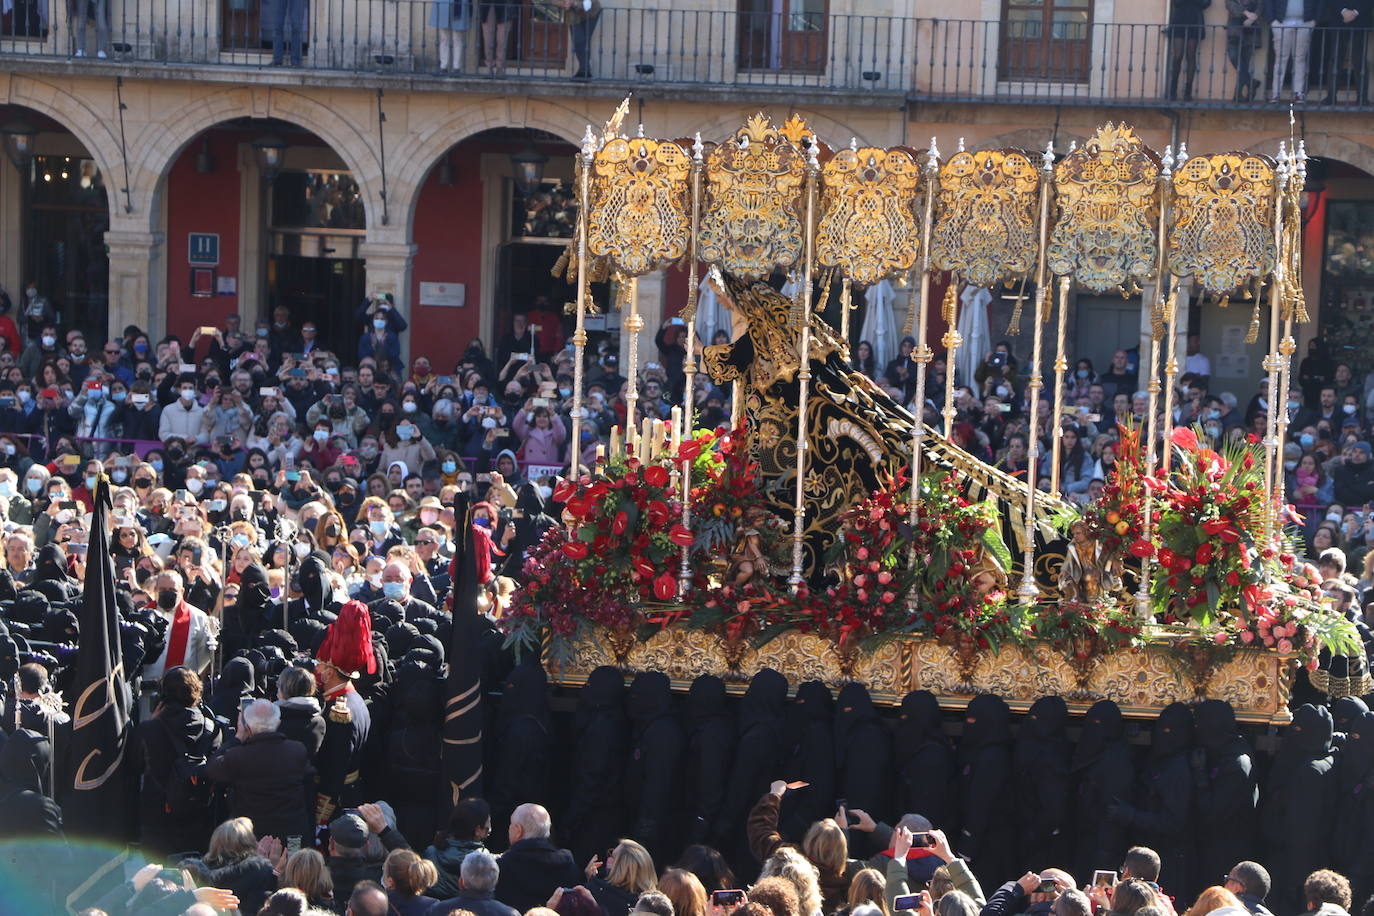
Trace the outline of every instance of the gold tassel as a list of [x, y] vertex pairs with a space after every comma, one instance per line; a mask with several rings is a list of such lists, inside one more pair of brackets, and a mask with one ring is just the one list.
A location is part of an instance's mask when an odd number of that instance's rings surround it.
[[1224, 309], [1229, 307], [1230, 303], [1230, 294], [1222, 295], [1221, 301], [1220, 299], [1219, 307]]
[[570, 243], [563, 251], [551, 270], [551, 276], [557, 278], [561, 276], [564, 271], [568, 269], [573, 257], [572, 252], [572, 244]]
[[947, 324], [952, 324], [955, 317], [955, 311], [957, 300], [957, 295], [956, 290], [957, 282], [955, 277], [952, 274], [942, 302], [941, 309], [942, 320]]
[[1008, 336], [1019, 336], [1022, 331], [1022, 319], [1025, 300], [1025, 292], [1028, 279], [1028, 275], [1022, 277], [1017, 293], [1014, 309], [1006, 332]]
[[1305, 302], [1305, 297], [1300, 288], [1296, 296], [1295, 307], [1296, 311], [1295, 320], [1300, 323], [1305, 323], [1309, 321], [1310, 317]]
[[1248, 331], [1244, 339], [1244, 343], [1248, 345], [1254, 344], [1258, 342], [1261, 325], [1260, 314], [1261, 302], [1256, 300], [1252, 314], [1251, 320]]

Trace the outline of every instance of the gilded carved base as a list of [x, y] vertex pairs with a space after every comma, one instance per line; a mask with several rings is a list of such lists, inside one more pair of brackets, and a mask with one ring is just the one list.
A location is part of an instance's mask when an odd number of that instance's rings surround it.
[[1239, 649], [1216, 664], [1204, 664], [1161, 643], [1074, 660], [1050, 645], [1005, 646], [997, 653], [972, 651], [965, 645], [942, 643], [931, 637], [897, 637], [868, 652], [855, 646], [837, 648], [830, 639], [797, 632], [784, 633], [758, 650], [746, 641], [731, 640], [707, 631], [673, 627], [658, 631], [646, 641], [626, 639], [626, 635], [597, 631], [571, 644], [570, 663], [561, 667], [546, 659], [553, 682], [579, 687], [597, 665], [616, 665], [631, 673], [649, 669], [668, 674], [675, 689], [685, 691], [692, 680], [705, 673], [719, 676], [738, 694], [758, 671], [768, 666], [783, 673], [794, 686], [808, 680], [821, 680], [834, 688], [853, 680], [867, 685], [875, 703], [896, 706], [910, 690], [925, 689], [935, 694], [946, 708], [962, 708], [975, 693], [996, 693], [1016, 711], [1024, 711], [1040, 696], [1059, 695], [1079, 714], [1099, 699], [1113, 699], [1127, 716], [1151, 718], [1170, 702], [1216, 698], [1229, 700], [1241, 722], [1285, 724], [1291, 719], [1286, 707], [1295, 667], [1291, 658], [1259, 649]]

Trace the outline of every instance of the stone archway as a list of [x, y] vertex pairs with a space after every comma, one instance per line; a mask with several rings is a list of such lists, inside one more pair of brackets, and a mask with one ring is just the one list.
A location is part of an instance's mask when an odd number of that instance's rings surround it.
[[2, 101], [30, 109], [58, 121], [80, 141], [103, 175], [110, 178], [109, 202], [112, 225], [123, 217], [128, 199], [118, 190], [122, 185], [122, 175], [117, 171], [123, 164], [118, 137], [108, 128], [108, 119], [84, 101], [57, 86], [35, 79], [16, 75], [10, 78], [8, 95]]
[[[1360, 169], [1370, 175], [1374, 175], [1374, 148], [1359, 142], [1337, 134], [1317, 133], [1304, 135], [1305, 147], [1309, 156], [1338, 160]], [[1287, 145], [1289, 141], [1287, 135], [1268, 139], [1250, 146], [1248, 151], [1273, 157], [1277, 156], [1281, 144]]]
[[[374, 139], [363, 135], [357, 126], [319, 102], [300, 94], [274, 87], [245, 87], [226, 90], [195, 99], [165, 116], [166, 131], [153, 131], [131, 153], [131, 160], [139, 164], [137, 174], [132, 181], [135, 200], [146, 201], [150, 231], [160, 209], [159, 198], [168, 171], [186, 146], [202, 133], [220, 123], [242, 117], [275, 118], [310, 130], [340, 156], [354, 177], [363, 193], [367, 228], [370, 233], [381, 224], [383, 209], [381, 195], [381, 163], [373, 147]], [[390, 223], [395, 226], [397, 214], [392, 213]]]

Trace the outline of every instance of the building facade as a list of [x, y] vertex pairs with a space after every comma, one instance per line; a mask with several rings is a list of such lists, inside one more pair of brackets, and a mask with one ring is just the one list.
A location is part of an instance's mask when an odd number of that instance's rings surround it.
[[[280, 304], [316, 321], [327, 344], [349, 354], [361, 330], [355, 309], [370, 292], [389, 292], [412, 323], [406, 346], [446, 369], [474, 336], [492, 343], [513, 311], [563, 305], [571, 289], [548, 274], [572, 225], [565, 205], [578, 141], [631, 94], [630, 122], [654, 136], [724, 138], [754, 111], [804, 115], [827, 142], [941, 147], [1067, 148], [1107, 122], [1129, 122], [1152, 147], [1273, 152], [1296, 131], [1317, 161], [1307, 196], [1305, 286], [1316, 317], [1304, 335], [1355, 336], [1374, 301], [1374, 137], [1364, 28], [1318, 22], [1302, 74], [1275, 79], [1272, 30], [1263, 23], [1228, 26], [1225, 5], [1213, 3], [1203, 24], [1169, 24], [1167, 0], [685, 0], [654, 7], [605, 5], [588, 17], [581, 1], [353, 0], [96, 0], [84, 6], [17, 0], [0, 19], [0, 130], [16, 167], [0, 167], [0, 283], [21, 310], [30, 286], [54, 306], [63, 324], [102, 337], [136, 324], [154, 336], [189, 333], [237, 312], [249, 328]], [[1100, 365], [1117, 346], [1135, 346], [1141, 325], [1139, 297], [1078, 297], [1069, 323], [1083, 353]], [[1237, 387], [1259, 378], [1261, 353], [1234, 347], [1234, 326], [1248, 324], [1248, 308], [1202, 305], [1189, 317], [1193, 330], [1230, 348], [1226, 370]], [[670, 270], [639, 285], [648, 328], [686, 301], [685, 272]], [[1374, 370], [1374, 352], [1352, 337], [1350, 357], [1360, 371]], [[993, 336], [1011, 304], [996, 290]], [[292, 18], [299, 10], [300, 64], [293, 63]], [[281, 20], [283, 63], [272, 63]]]

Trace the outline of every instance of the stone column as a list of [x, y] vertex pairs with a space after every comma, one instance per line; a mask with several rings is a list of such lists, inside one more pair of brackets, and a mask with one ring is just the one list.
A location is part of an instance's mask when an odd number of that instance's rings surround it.
[[[409, 300], [413, 262], [417, 248], [415, 244], [399, 242], [365, 241], [358, 250], [365, 261], [367, 292], [368, 297], [378, 293], [390, 293], [397, 309], [409, 321], [413, 321], [414, 313], [413, 304]], [[409, 364], [412, 334], [402, 334], [401, 347], [401, 357], [403, 364]], [[355, 302], [350, 308], [357, 307]]]
[[103, 234], [109, 260], [109, 301], [107, 326], [109, 338], [119, 338], [126, 326], [133, 324], [147, 330], [151, 338], [159, 338], [165, 331], [166, 323], [160, 295], [159, 273], [162, 269], [164, 234], [159, 232], [112, 228]]

